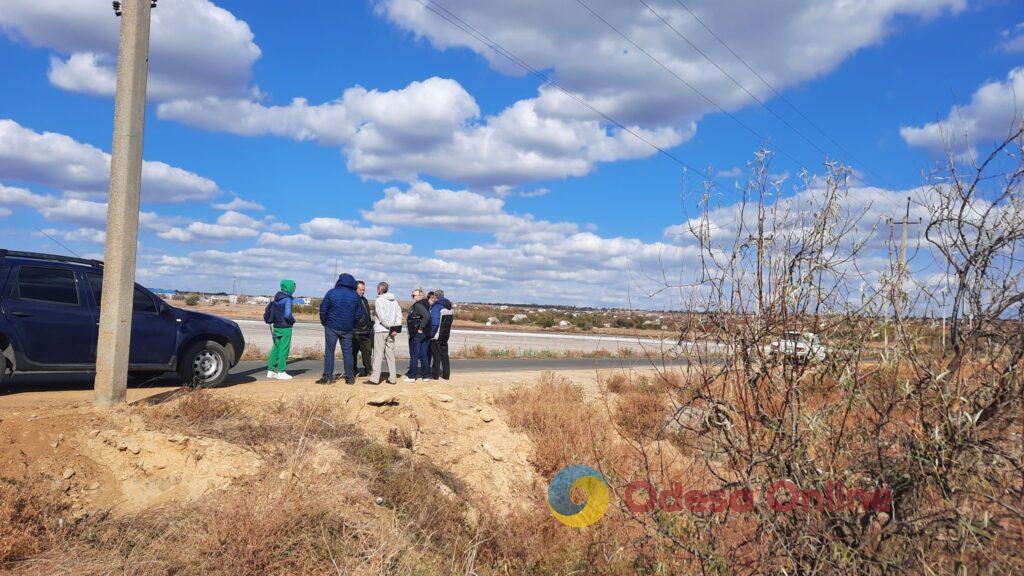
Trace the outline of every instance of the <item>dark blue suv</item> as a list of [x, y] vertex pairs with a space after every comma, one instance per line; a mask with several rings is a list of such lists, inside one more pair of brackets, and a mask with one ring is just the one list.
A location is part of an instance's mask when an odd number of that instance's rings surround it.
[[[99, 261], [42, 254], [0, 250], [0, 379], [15, 372], [62, 371], [91, 371], [95, 369], [103, 268]], [[215, 316], [173, 308], [142, 286], [135, 285], [129, 365], [131, 379], [138, 380], [175, 370], [186, 385], [213, 386], [221, 384], [231, 368], [239, 362], [245, 346], [243, 335], [237, 323]]]

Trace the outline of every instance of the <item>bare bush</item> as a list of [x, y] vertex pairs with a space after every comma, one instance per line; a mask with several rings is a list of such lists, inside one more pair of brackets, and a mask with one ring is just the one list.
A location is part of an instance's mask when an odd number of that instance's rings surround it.
[[[923, 271], [912, 278], [894, 234], [886, 240], [881, 223], [865, 220], [869, 205], [851, 196], [848, 169], [828, 164], [825, 178], [805, 179], [803, 191], [787, 197], [770, 175], [770, 154], [760, 154], [738, 204], [728, 208], [732, 225], [723, 227], [713, 184], [706, 186], [699, 215], [688, 220], [688, 231], [702, 256], [692, 283], [671, 286], [694, 312], [682, 330], [682, 338], [698, 334], [726, 353], [723, 362], [714, 362], [699, 348], [692, 349], [690, 379], [684, 386], [671, 385], [678, 423], [672, 428], [677, 445], [695, 456], [689, 477], [701, 477], [708, 490], [748, 487], [760, 494], [783, 479], [806, 491], [842, 485], [855, 505], [822, 507], [804, 493], [795, 509], [779, 512], [760, 500], [742, 515], [683, 512], [626, 513], [645, 533], [678, 549], [678, 560], [692, 569], [800, 573], [887, 572], [912, 566], [922, 572], [1012, 572], [1023, 567], [1018, 555], [1024, 527], [1020, 365], [1024, 351], [1021, 304], [1024, 299], [1024, 206], [1020, 130], [978, 163], [951, 159], [918, 200], [914, 211], [926, 213], [924, 241], [915, 251]], [[820, 333], [833, 349], [824, 363], [787, 362], [767, 344], [787, 331]], [[940, 300], [939, 284], [951, 294], [949, 347], [922, 315]], [[644, 462], [638, 477], [669, 482], [673, 471], [652, 460], [642, 443], [634, 446]], [[888, 266], [872, 269], [864, 252], [871, 246], [889, 250]], [[879, 506], [856, 501], [859, 489], [887, 495]]]

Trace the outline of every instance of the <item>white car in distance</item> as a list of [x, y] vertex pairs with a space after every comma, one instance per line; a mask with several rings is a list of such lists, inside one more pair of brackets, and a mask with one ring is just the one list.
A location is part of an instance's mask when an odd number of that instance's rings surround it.
[[776, 361], [783, 361], [801, 364], [807, 364], [813, 362], [823, 362], [827, 359], [829, 352], [828, 348], [821, 343], [817, 334], [810, 332], [785, 332], [781, 338], [765, 346], [763, 350], [766, 357]]

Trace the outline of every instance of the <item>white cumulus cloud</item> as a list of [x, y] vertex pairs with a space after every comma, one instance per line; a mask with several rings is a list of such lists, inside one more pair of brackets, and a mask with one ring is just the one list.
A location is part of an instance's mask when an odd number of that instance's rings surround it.
[[[68, 222], [99, 229], [105, 228], [107, 215], [107, 203], [73, 198], [65, 198], [52, 195], [37, 194], [23, 188], [11, 187], [0, 184], [0, 206], [8, 207], [19, 206], [34, 209], [47, 220]], [[171, 220], [152, 212], [142, 211], [140, 215], [140, 230], [158, 232], [167, 230], [171, 225]]]
[[[586, 175], [600, 162], [649, 157], [657, 152], [651, 146], [627, 131], [606, 128], [596, 120], [553, 117], [539, 113], [537, 99], [522, 100], [494, 116], [481, 117], [477, 102], [455, 80], [433, 77], [396, 90], [384, 92], [357, 87], [346, 90], [340, 99], [315, 106], [300, 98], [285, 106], [269, 106], [253, 100], [208, 98], [167, 102], [158, 107], [159, 116], [209, 130], [224, 131], [246, 136], [270, 134], [301, 141], [315, 141], [323, 145], [340, 147], [348, 157], [347, 166], [351, 171], [372, 179], [415, 181], [425, 173], [479, 187], [515, 186], [526, 182]], [[667, 127], [648, 129], [635, 126], [629, 129], [654, 145], [669, 149], [692, 137], [696, 126], [689, 122], [681, 128]]]
[[[35, 183], [67, 192], [72, 196], [101, 198], [107, 196], [111, 155], [91, 145], [79, 142], [67, 135], [51, 132], [37, 132], [9, 119], [0, 119], [0, 178]], [[142, 177], [142, 197], [144, 202], [169, 203], [211, 199], [222, 191], [215, 182], [192, 172], [157, 161], [144, 161]]]
[[[603, 111], [627, 123], [679, 126], [716, 109], [694, 91], [677, 80], [576, 2], [552, 2], [545, 0], [447, 0], [438, 4], [536, 69], [550, 72], [558, 83], [589, 101]], [[788, 0], [784, 2], [721, 2], [713, 0], [688, 0], [685, 5], [780, 91], [829, 72], [857, 50], [880, 41], [891, 31], [894, 18], [907, 15], [927, 18], [966, 7], [966, 0], [897, 0], [852, 2], [845, 0]], [[586, 4], [670, 69], [726, 109], [733, 110], [751, 103], [752, 99], [675, 32], [690, 40], [751, 92], [763, 99], [770, 95], [769, 89], [712, 37], [690, 13], [674, 0], [649, 0], [657, 16], [642, 3], [617, 0], [588, 0]], [[378, 11], [389, 21], [440, 49], [466, 48], [480, 54], [498, 71], [521, 76], [524, 70], [431, 11], [417, 0], [378, 0]], [[594, 114], [557, 90], [543, 90], [538, 107], [543, 115], [592, 118]]]
[[920, 126], [902, 126], [899, 132], [909, 146], [924, 148], [934, 153], [943, 153], [947, 147], [956, 154], [962, 154], [979, 144], [1005, 139], [1022, 120], [1024, 113], [1024, 66], [1010, 70], [1005, 80], [987, 82], [977, 89], [968, 104], [953, 108], [945, 119]]
[[393, 232], [393, 228], [385, 226], [361, 226], [359, 222], [354, 220], [344, 220], [326, 217], [318, 217], [299, 225], [300, 229], [314, 239], [342, 239], [387, 237]]
[[[248, 24], [208, 0], [163, 0], [152, 13], [148, 95], [156, 99], [164, 99], [213, 95], [235, 96], [252, 92], [252, 66], [261, 54]], [[114, 92], [119, 19], [115, 18], [109, 2], [49, 0], [4, 0], [0, 16], [0, 27], [8, 36], [35, 46], [47, 47], [55, 51], [48, 75], [51, 82], [62, 89], [96, 95], [111, 96]]]

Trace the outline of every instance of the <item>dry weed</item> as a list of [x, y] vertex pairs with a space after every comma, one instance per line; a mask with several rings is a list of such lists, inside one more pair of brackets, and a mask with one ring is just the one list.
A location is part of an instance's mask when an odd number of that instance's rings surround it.
[[0, 568], [39, 553], [52, 546], [64, 536], [64, 522], [62, 518], [67, 508], [65, 504], [45, 488], [44, 479], [31, 481], [0, 478]]
[[258, 345], [251, 343], [246, 343], [241, 359], [250, 361], [257, 360], [267, 360], [268, 356], [268, 352]]
[[615, 420], [620, 432], [625, 435], [631, 440], [638, 442], [645, 442], [655, 440], [664, 426], [666, 419], [670, 414], [667, 407], [667, 400], [659, 392], [639, 387], [622, 395], [615, 409]]

